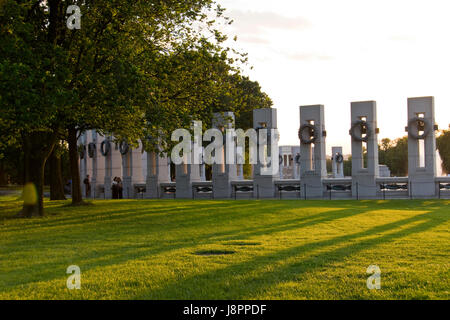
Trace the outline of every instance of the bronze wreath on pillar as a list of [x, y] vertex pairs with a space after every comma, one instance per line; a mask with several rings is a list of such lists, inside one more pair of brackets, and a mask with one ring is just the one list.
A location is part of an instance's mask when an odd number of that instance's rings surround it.
[[111, 144], [109, 140], [107, 139], [103, 141], [102, 142], [100, 146], [100, 151], [102, 155], [106, 157], [110, 152], [111, 148]]
[[297, 153], [297, 155], [295, 157], [295, 163], [299, 165], [300, 163], [300, 161], [301, 157], [299, 153]]
[[80, 159], [84, 159], [86, 151], [86, 147], [82, 144], [80, 145], [78, 145], [78, 151]]
[[96, 147], [95, 143], [92, 143], [92, 142], [88, 144], [88, 155], [90, 158], [94, 158], [96, 149]]
[[[426, 138], [430, 133], [431, 131], [431, 125], [430, 125], [428, 120], [424, 118], [416, 117], [411, 119], [408, 123], [407, 131], [409, 136], [410, 137], [417, 140]], [[423, 134], [419, 135], [418, 133], [413, 132], [413, 129], [414, 125], [417, 129], [417, 132], [423, 131]]]
[[[298, 134], [300, 140], [302, 144], [311, 144], [315, 142], [319, 137], [319, 132], [316, 126], [311, 124], [303, 124], [300, 128]], [[309, 138], [305, 138], [304, 134], [306, 130]]]
[[[372, 130], [367, 122], [363, 120], [359, 120], [352, 124], [350, 131], [349, 132], [349, 133], [355, 141], [363, 142], [367, 142], [372, 134]], [[361, 135], [356, 135], [355, 131], [356, 128], [360, 128]], [[363, 134], [365, 134], [364, 138]]]
[[129, 150], [129, 146], [127, 142], [123, 141], [121, 142], [120, 142], [119, 146], [119, 150], [122, 155], [126, 155], [127, 154]]
[[279, 164], [280, 166], [283, 162], [283, 156], [281, 155], [279, 155]]

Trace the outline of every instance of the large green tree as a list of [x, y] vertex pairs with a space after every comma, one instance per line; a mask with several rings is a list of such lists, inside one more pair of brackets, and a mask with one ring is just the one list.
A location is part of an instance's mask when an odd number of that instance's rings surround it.
[[[125, 140], [134, 145], [143, 137], [163, 135], [163, 141], [168, 141], [168, 131], [187, 123], [189, 116], [194, 115], [201, 118], [202, 110], [209, 104], [224, 75], [232, 70], [230, 59], [220, 45], [225, 39], [214, 27], [215, 20], [211, 17], [221, 18], [224, 10], [209, 0], [167, 1], [138, 1], [130, 2], [105, 0], [93, 2], [79, 2], [83, 18], [82, 28], [69, 36], [64, 30], [60, 33], [71, 58], [69, 65], [69, 86], [76, 95], [76, 99], [62, 114], [68, 142], [73, 184], [72, 203], [79, 203], [81, 199], [76, 139], [82, 131], [95, 128], [99, 133], [112, 134], [119, 140]], [[59, 1], [55, 10], [59, 12], [62, 5]]]
[[[0, 7], [0, 40], [2, 44], [0, 51], [0, 102], [3, 110], [0, 115], [1, 145], [20, 144], [23, 148], [25, 163], [25, 181], [37, 185], [39, 202], [35, 211], [43, 215], [43, 179], [45, 162], [61, 139], [68, 141], [72, 186], [72, 202], [76, 204], [82, 201], [78, 163], [77, 140], [81, 132], [94, 128], [102, 134], [113, 134], [116, 138], [134, 144], [143, 137], [156, 136], [167, 142], [173, 129], [188, 126], [193, 117], [207, 121], [213, 111], [221, 110], [228, 106], [224, 97], [230, 95], [234, 104], [245, 102], [230, 111], [249, 110], [257, 105], [263, 107], [271, 104], [266, 95], [259, 92], [259, 85], [240, 77], [236, 62], [245, 59], [245, 54], [230, 58], [229, 49], [222, 49], [222, 42], [227, 39], [215, 27], [217, 20], [228, 21], [223, 15], [223, 9], [211, 0], [197, 0], [175, 1], [170, 0], [136, 1], [103, 0], [93, 1], [18, 1], [4, 0]], [[81, 29], [68, 29], [66, 7], [77, 4], [82, 12]]]
[[440, 135], [437, 138], [437, 147], [439, 151], [440, 156], [442, 160], [442, 169], [445, 173], [450, 174], [450, 130], [442, 130]]
[[45, 30], [49, 28], [44, 17], [48, 14], [39, 8], [41, 4], [37, 1], [3, 1], [0, 8], [0, 41], [2, 45], [0, 49], [0, 103], [1, 107], [0, 122], [2, 137], [0, 143], [10, 145], [19, 142], [24, 152], [25, 182], [34, 183], [38, 193], [37, 202], [32, 210], [26, 210], [29, 215], [36, 213], [43, 215], [43, 184], [45, 163], [52, 151], [57, 141], [55, 131], [58, 125], [58, 111], [71, 97], [71, 92], [64, 87], [66, 70], [64, 66], [65, 56], [63, 50], [54, 45], [54, 34]]
[[393, 176], [408, 176], [408, 137], [406, 136], [393, 140], [393, 141], [387, 138], [382, 140], [381, 144], [379, 147], [379, 160], [380, 164], [383, 164], [388, 166]]
[[[207, 12], [213, 8], [213, 2], [208, 0], [174, 1], [136, 1], [130, 2], [109, 0], [99, 1], [6, 1], [1, 2], [0, 20], [2, 27], [0, 31], [1, 50], [0, 75], [2, 144], [10, 144], [19, 139], [25, 155], [25, 181], [36, 184], [39, 200], [35, 211], [43, 215], [43, 179], [45, 163], [62, 135], [68, 142], [73, 184], [72, 194], [74, 203], [81, 202], [77, 147], [77, 136], [84, 130], [95, 128], [102, 132], [113, 132], [117, 138], [126, 138], [133, 142], [143, 135], [142, 130], [154, 105], [148, 99], [162, 90], [160, 80], [168, 75], [156, 73], [167, 64], [168, 57], [188, 49], [199, 52], [198, 48], [205, 48], [211, 57], [216, 57], [219, 51], [218, 42], [223, 41], [219, 33], [215, 33], [214, 42], [205, 40], [205, 29], [194, 27], [194, 22], [204, 23], [207, 30], [214, 31]], [[81, 29], [68, 30], [66, 8], [73, 4], [79, 5], [82, 15]], [[168, 103], [157, 103], [158, 108], [167, 107]], [[177, 115], [190, 111], [177, 109]], [[221, 15], [222, 9], [216, 8], [217, 15]], [[167, 109], [165, 115], [169, 115], [173, 110]], [[213, 81], [212, 77], [208, 73], [208, 81]]]

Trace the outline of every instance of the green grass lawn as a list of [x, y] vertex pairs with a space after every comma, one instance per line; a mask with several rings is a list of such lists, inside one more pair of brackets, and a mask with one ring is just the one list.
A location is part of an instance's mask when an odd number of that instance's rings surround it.
[[[408, 201], [217, 201], [148, 200], [95, 201], [90, 206], [70, 207], [67, 201], [46, 202], [46, 218], [18, 219], [12, 217], [19, 211], [20, 203], [12, 196], [2, 196], [0, 200], [0, 299], [449, 299], [450, 200]], [[78, 265], [81, 269], [81, 290], [67, 290], [66, 285], [68, 265]], [[381, 290], [368, 290], [366, 286], [368, 265], [378, 265], [381, 270]], [[198, 253], [210, 253], [215, 250], [229, 254], [221, 255], [198, 255]]]

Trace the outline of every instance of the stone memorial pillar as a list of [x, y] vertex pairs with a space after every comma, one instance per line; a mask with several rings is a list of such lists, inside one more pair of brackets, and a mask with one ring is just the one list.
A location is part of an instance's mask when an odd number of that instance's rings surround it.
[[[212, 172], [213, 192], [214, 198], [230, 198], [232, 193], [231, 181], [236, 180], [237, 178], [236, 156], [234, 146], [234, 136], [227, 137], [226, 132], [227, 129], [234, 129], [235, 117], [233, 112], [226, 112], [224, 113], [215, 113], [212, 123], [212, 127], [222, 131], [224, 143], [219, 158], [221, 163], [216, 163], [212, 165]], [[233, 150], [230, 150], [231, 154], [227, 153], [227, 143], [231, 143], [230, 147], [233, 146]], [[227, 159], [233, 156], [233, 163], [227, 163]], [[228, 141], [231, 137], [232, 141]]]
[[103, 193], [107, 190], [105, 188], [103, 192], [101, 186], [103, 185], [104, 187], [104, 182], [106, 171], [104, 157], [101, 152], [100, 147], [101, 149], [101, 144], [104, 139], [105, 138], [98, 133], [97, 132], [96, 149], [96, 158], [97, 168], [96, 183], [97, 185], [95, 193], [95, 197], [98, 198], [105, 198], [105, 194]]
[[88, 139], [87, 138], [87, 132], [83, 132], [79, 138], [79, 142], [78, 146], [79, 150], [80, 166], [80, 177], [82, 196], [84, 198], [86, 194], [86, 190], [85, 185], [83, 182], [86, 177], [88, 173], [88, 165], [87, 161], [88, 157], [87, 150]]
[[293, 179], [298, 180], [300, 179], [300, 163], [301, 159], [300, 152], [300, 147], [293, 147]]
[[[377, 110], [375, 101], [366, 101], [362, 102], [351, 102], [351, 125], [350, 134], [352, 138], [352, 192], [353, 198], [358, 198], [373, 199], [377, 197], [377, 188], [376, 179], [379, 175], [378, 146]], [[364, 155], [364, 147], [367, 152], [366, 158]]]
[[147, 152], [147, 169], [146, 192], [146, 198], [151, 199], [155, 199], [160, 198], [160, 184], [170, 182], [169, 162], [166, 154], [160, 154], [156, 152]]
[[97, 140], [98, 136], [96, 130], [91, 130], [91, 140], [89, 144], [87, 149], [88, 153], [88, 158], [90, 159], [92, 166], [92, 174], [90, 178], [91, 188], [90, 197], [94, 199], [98, 196], [97, 193], [97, 181], [98, 173], [97, 152]]
[[282, 180], [284, 176], [284, 172], [283, 172], [286, 168], [286, 164], [284, 160], [284, 157], [287, 156], [288, 152], [287, 150], [286, 152], [286, 147], [279, 147], [279, 179]]
[[435, 124], [434, 97], [420, 97], [418, 98], [409, 98], [408, 101], [408, 168], [410, 195], [414, 198], [425, 198], [436, 197], [437, 191], [437, 187], [435, 183], [436, 171], [436, 142], [435, 131], [437, 128]]
[[111, 136], [107, 136], [101, 143], [99, 149], [101, 154], [104, 158], [104, 195], [105, 199], [112, 199], [112, 192], [111, 188], [112, 184], [113, 164], [112, 165], [113, 151]]
[[[120, 143], [114, 143], [114, 147], [112, 149], [111, 157], [112, 169], [112, 173], [111, 177], [113, 178], [116, 177], [120, 177], [122, 180], [122, 184], [123, 182], [123, 178], [122, 176], [124, 171], [123, 166], [123, 157], [120, 151], [121, 150], [120, 145]], [[112, 185], [108, 186], [111, 190]]]
[[[200, 175], [201, 181], [206, 181], [206, 166], [204, 161], [203, 156], [201, 157], [200, 158]], [[201, 150], [201, 154], [203, 155], [204, 153], [204, 149], [202, 146]]]
[[[192, 182], [201, 182], [200, 167], [200, 163], [201, 154], [197, 155], [193, 154], [195, 153], [194, 143], [197, 138], [194, 134], [194, 142], [191, 141], [191, 154], [190, 165], [188, 162], [188, 158], [184, 163], [175, 166], [176, 184], [176, 198], [181, 199], [192, 199], [193, 197]], [[201, 146], [201, 140], [197, 143]], [[194, 126], [195, 126], [197, 122], [194, 122]], [[194, 130], [198, 130], [197, 126]], [[202, 149], [199, 150], [199, 154]]]
[[344, 176], [344, 171], [343, 160], [344, 162], [343, 153], [343, 148], [341, 147], [332, 147], [332, 172], [333, 178], [343, 178]]
[[135, 189], [135, 184], [146, 185], [146, 179], [144, 179], [143, 171], [143, 149], [142, 144], [140, 141], [137, 148], [131, 148], [132, 167], [131, 174], [131, 180], [130, 184], [131, 188], [129, 190], [128, 198], [137, 198], [137, 192], [136, 194], [137, 189]]
[[133, 194], [133, 183], [132, 179], [133, 173], [133, 163], [132, 150], [128, 143], [123, 141], [123, 142], [119, 143], [119, 151], [122, 156], [122, 175], [123, 197], [125, 199], [131, 199]]
[[176, 172], [173, 172], [175, 168], [172, 168], [172, 162], [170, 156], [167, 157], [168, 163], [168, 170], [169, 178], [169, 182], [172, 182], [172, 173], [176, 174], [174, 173]]
[[244, 152], [243, 150], [242, 152], [242, 147], [240, 147], [236, 146], [236, 151], [237, 175], [237, 179], [235, 180], [244, 180], [244, 165], [245, 159], [243, 158]]
[[[275, 188], [274, 181], [279, 178], [279, 170], [282, 170], [279, 166], [279, 151], [278, 142], [279, 136], [277, 128], [277, 110], [273, 108], [266, 108], [253, 110], [253, 125], [257, 132], [258, 140], [258, 159], [257, 164], [253, 165], [253, 179], [254, 195], [258, 198], [273, 198], [275, 195]], [[260, 157], [263, 152], [266, 157]], [[266, 129], [266, 134], [264, 135], [264, 129]]]
[[311, 105], [309, 106], [300, 106], [300, 127], [299, 131], [300, 145], [300, 170], [301, 192], [303, 198], [323, 198], [323, 190], [322, 179], [327, 178], [326, 161], [326, 136], [324, 116], [324, 105]]

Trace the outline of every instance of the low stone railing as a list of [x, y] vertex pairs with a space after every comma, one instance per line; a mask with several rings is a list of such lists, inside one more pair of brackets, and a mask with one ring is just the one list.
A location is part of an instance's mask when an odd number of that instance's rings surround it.
[[436, 180], [436, 184], [438, 191], [438, 198], [441, 199], [450, 199], [450, 177], [448, 176], [446, 177], [436, 177], [435, 182]]
[[176, 198], [176, 182], [167, 182], [163, 183], [160, 183], [159, 186], [158, 198]]
[[237, 180], [231, 182], [232, 188], [232, 197], [234, 197], [234, 199], [238, 199], [238, 195], [245, 196], [252, 198], [257, 197], [257, 194], [255, 197], [255, 192], [254, 187], [253, 180]]
[[376, 179], [377, 189], [377, 197], [381, 199], [399, 199], [404, 198], [406, 199], [411, 197], [410, 190], [410, 185], [408, 177], [382, 177]]
[[274, 181], [275, 187], [275, 192], [279, 199], [288, 198], [290, 199], [295, 198], [301, 198], [301, 184], [299, 179], [282, 179]]
[[327, 178], [322, 180], [324, 193], [324, 199], [328, 198], [329, 200], [338, 199], [352, 199], [352, 179], [349, 177], [345, 178]]
[[[375, 180], [377, 191], [374, 199], [411, 199], [411, 195], [410, 182], [408, 177], [380, 177]], [[323, 199], [350, 199], [355, 198], [356, 189], [352, 190], [354, 187], [363, 188], [364, 186], [355, 186], [351, 177], [343, 178], [326, 178], [322, 180]], [[299, 179], [281, 179], [274, 181], [275, 190], [273, 198], [286, 199], [309, 199], [305, 194], [305, 190], [309, 187], [314, 187], [304, 183]], [[240, 199], [258, 199], [258, 187], [255, 187], [254, 180], [236, 180], [231, 182], [231, 193], [229, 198]], [[192, 199], [214, 199], [214, 186], [212, 181], [200, 181], [198, 182], [192, 182]], [[450, 199], [450, 177], [435, 177], [436, 189], [436, 194], [435, 198]], [[158, 198], [176, 199], [176, 182], [166, 182], [159, 184]], [[142, 199], [146, 198], [147, 188], [146, 183], [137, 183], [133, 185], [133, 199]], [[94, 191], [92, 192], [92, 196], [98, 199], [105, 199], [105, 189], [103, 184], [97, 184]]]
[[214, 199], [213, 185], [212, 181], [202, 181], [198, 182], [192, 182], [192, 191], [193, 199], [199, 199], [197, 198], [206, 199]]

